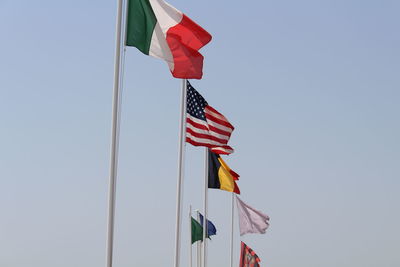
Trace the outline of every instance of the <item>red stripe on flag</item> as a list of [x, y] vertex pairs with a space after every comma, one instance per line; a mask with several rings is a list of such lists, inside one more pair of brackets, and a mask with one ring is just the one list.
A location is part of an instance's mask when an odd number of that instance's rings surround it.
[[[207, 143], [199, 142], [195, 141], [189, 137], [186, 137], [186, 142], [187, 142], [195, 146], [202, 146], [210, 148], [214, 153], [219, 154], [223, 154], [228, 155], [232, 153], [233, 153], [234, 150], [229, 146], [218, 146]], [[231, 151], [233, 152], [228, 152]]]
[[[233, 126], [228, 122], [215, 117], [210, 114], [206, 112], [205, 115], [207, 120], [209, 120], [215, 123], [226, 127], [227, 128], [229, 128], [233, 130]], [[207, 110], [207, 107], [206, 108]]]
[[235, 181], [234, 182], [234, 188], [233, 192], [239, 195], [240, 195], [240, 190]]
[[229, 137], [231, 136], [231, 132], [228, 132], [215, 127], [211, 125], [208, 125], [209, 129], [214, 132], [224, 135], [225, 135]]
[[215, 147], [211, 148], [211, 151], [217, 154], [229, 155], [230, 154], [234, 152], [233, 148], [229, 147], [231, 146], [226, 146], [224, 147]]
[[196, 128], [204, 130], [209, 130], [209, 128], [205, 125], [198, 123], [194, 121], [190, 118], [188, 118], [187, 117], [186, 122], [192, 125]]
[[205, 121], [201, 121], [205, 123], [203, 124], [196, 122], [198, 121], [193, 120], [191, 116], [189, 114], [186, 120], [187, 124], [189, 124], [195, 128], [199, 129], [200, 130], [206, 131], [210, 133], [210, 135], [214, 136], [223, 135], [218, 137], [218, 138], [222, 138], [227, 141], [223, 142], [226, 143], [227, 143], [231, 135], [231, 132], [227, 132], [219, 129], [211, 125], [207, 124], [207, 122]]
[[186, 120], [186, 122], [190, 124], [199, 129], [205, 130], [209, 130], [218, 134], [227, 136], [228, 138], [231, 136], [231, 132], [228, 132], [220, 129], [208, 124], [204, 121], [207, 125], [201, 124], [193, 120], [189, 117], [187, 117]]
[[[230, 124], [228, 120], [220, 113], [209, 105], [205, 107], [205, 110], [206, 118], [211, 120], [219, 124], [224, 125], [224, 126], [232, 129], [233, 132], [234, 128], [232, 124]], [[207, 111], [210, 111], [217, 114], [221, 116], [223, 118], [218, 118], [214, 116], [209, 112]]]
[[235, 172], [231, 170], [229, 170], [230, 174], [234, 177], [235, 180], [239, 180], [240, 175]]
[[225, 145], [227, 142], [227, 140], [221, 139], [211, 135], [207, 134], [197, 133], [192, 130], [193, 129], [187, 128], [187, 132], [189, 133], [193, 136], [198, 138], [210, 140], [219, 143], [215, 145], [217, 146], [220, 145]]
[[197, 142], [193, 140], [189, 137], [186, 137], [186, 142], [187, 142], [195, 146], [204, 146], [210, 148], [211, 148], [213, 147], [214, 146], [207, 143]]

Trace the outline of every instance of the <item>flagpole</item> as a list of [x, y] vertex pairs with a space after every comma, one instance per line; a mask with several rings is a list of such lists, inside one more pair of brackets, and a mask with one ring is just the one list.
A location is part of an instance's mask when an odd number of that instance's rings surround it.
[[180, 263], [180, 236], [181, 226], [182, 196], [183, 172], [184, 150], [185, 146], [186, 116], [186, 85], [187, 81], [186, 79], [182, 79], [181, 97], [180, 118], [179, 146], [178, 151], [178, 172], [176, 188], [176, 221], [175, 236], [174, 267], [179, 267]]
[[233, 244], [234, 226], [234, 193], [232, 193], [231, 200], [231, 229], [230, 246], [230, 266], [233, 267]]
[[118, 159], [119, 131], [121, 94], [120, 89], [121, 75], [120, 77], [122, 37], [123, 0], [117, 0], [116, 36], [114, 75], [112, 111], [111, 143], [110, 152], [110, 163], [108, 203], [108, 221], [107, 228], [106, 261], [106, 267], [112, 267], [113, 253], [114, 229], [115, 206], [116, 194], [116, 183]]
[[[197, 242], [197, 267], [201, 267], [201, 242]], [[197, 216], [197, 221], [200, 222], [200, 214], [199, 210], [196, 210]]]
[[207, 240], [206, 235], [208, 232], [207, 226], [208, 226], [207, 222], [208, 212], [208, 148], [205, 148], [205, 161], [204, 165], [205, 169], [204, 178], [204, 200], [203, 229], [203, 267], [207, 267]]
[[192, 219], [191, 221], [192, 215], [192, 208], [190, 204], [189, 211], [189, 247], [190, 245], [189, 250], [189, 267], [192, 267], [192, 238], [191, 240], [192, 232], [191, 226], [192, 224]]

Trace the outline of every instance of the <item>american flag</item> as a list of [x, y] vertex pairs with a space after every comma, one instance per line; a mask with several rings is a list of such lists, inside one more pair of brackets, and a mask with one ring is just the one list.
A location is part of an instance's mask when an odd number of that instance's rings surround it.
[[189, 82], [187, 82], [187, 100], [186, 131], [186, 142], [187, 142], [195, 146], [204, 146], [210, 148], [214, 153], [221, 154], [231, 154], [234, 150], [229, 146], [227, 144], [234, 128], [224, 116], [209, 105], [205, 99], [193, 88]]

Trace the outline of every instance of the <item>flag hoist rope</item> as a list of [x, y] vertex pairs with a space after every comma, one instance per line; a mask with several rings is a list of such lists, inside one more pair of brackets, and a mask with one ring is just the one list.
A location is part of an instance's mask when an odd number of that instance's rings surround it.
[[116, 183], [118, 160], [119, 133], [120, 127], [120, 121], [122, 94], [123, 75], [124, 65], [123, 67], [124, 59], [121, 63], [121, 53], [123, 46], [124, 34], [122, 34], [125, 27], [123, 22], [125, 18], [123, 10], [124, 10], [124, 0], [117, 0], [116, 36], [114, 75], [112, 110], [111, 144], [110, 145], [110, 170], [109, 183], [108, 206], [107, 238], [106, 251], [106, 267], [112, 267], [113, 259], [114, 224], [116, 192]]

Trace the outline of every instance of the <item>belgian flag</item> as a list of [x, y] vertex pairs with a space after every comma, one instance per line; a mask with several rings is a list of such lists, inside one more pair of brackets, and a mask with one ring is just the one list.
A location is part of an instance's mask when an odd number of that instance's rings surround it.
[[239, 175], [230, 169], [229, 167], [222, 159], [219, 155], [208, 150], [209, 151], [208, 164], [209, 164], [208, 169], [208, 188], [214, 188], [223, 190], [236, 193], [236, 194], [240, 194], [240, 191], [235, 181], [239, 179]]

